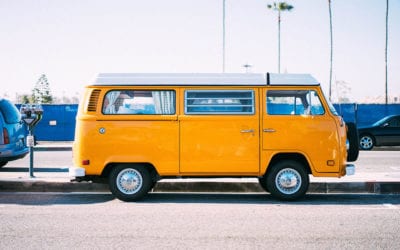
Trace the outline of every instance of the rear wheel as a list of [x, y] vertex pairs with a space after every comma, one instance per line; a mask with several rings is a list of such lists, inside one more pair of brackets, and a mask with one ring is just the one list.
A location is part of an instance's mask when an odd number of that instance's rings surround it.
[[370, 135], [365, 134], [360, 137], [359, 145], [362, 150], [371, 150], [373, 148], [374, 144], [374, 138]]
[[275, 197], [281, 200], [293, 200], [297, 199], [301, 197], [307, 192], [309, 184], [309, 177], [304, 165], [298, 162], [291, 160], [283, 160], [273, 165], [271, 170], [267, 176], [267, 187], [270, 193]]
[[111, 172], [109, 178], [109, 187], [111, 192], [119, 199], [125, 201], [135, 201], [140, 199], [147, 194], [151, 187], [153, 182], [152, 183], [151, 177], [148, 171], [144, 166], [138, 165], [117, 165]]

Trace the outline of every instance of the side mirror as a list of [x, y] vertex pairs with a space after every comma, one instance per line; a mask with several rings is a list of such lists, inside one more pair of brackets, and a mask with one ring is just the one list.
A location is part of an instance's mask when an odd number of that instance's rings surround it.
[[388, 121], [387, 123], [386, 121], [385, 123], [380, 126], [383, 127], [388, 127], [389, 125]]

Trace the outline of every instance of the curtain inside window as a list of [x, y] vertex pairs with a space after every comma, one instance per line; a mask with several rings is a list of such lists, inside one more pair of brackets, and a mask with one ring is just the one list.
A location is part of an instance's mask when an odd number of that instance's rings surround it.
[[105, 107], [103, 111], [106, 114], [115, 114], [116, 112], [115, 103], [120, 94], [120, 91], [111, 91], [113, 92], [109, 92], [106, 97], [108, 100], [108, 105], [106, 106]]
[[155, 107], [155, 113], [158, 114], [175, 114], [175, 104], [174, 106], [175, 99], [175, 95], [174, 91], [152, 91], [152, 94]]

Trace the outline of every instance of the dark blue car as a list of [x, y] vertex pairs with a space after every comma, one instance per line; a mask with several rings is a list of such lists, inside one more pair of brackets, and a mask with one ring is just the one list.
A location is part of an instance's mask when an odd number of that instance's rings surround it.
[[22, 158], [29, 153], [29, 149], [26, 144], [25, 139], [27, 134], [27, 130], [26, 126], [21, 120], [21, 116], [19, 111], [14, 104], [9, 101], [5, 99], [0, 99], [0, 167], [2, 167], [10, 161]]
[[367, 127], [362, 127], [358, 128], [359, 136], [359, 143], [360, 149], [365, 150], [371, 150], [375, 146], [400, 146], [400, 115], [391, 115], [384, 118], [376, 122], [372, 125]]

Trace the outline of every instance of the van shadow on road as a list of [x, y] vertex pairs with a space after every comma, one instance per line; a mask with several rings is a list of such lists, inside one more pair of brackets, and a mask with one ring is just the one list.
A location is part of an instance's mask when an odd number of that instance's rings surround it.
[[28, 193], [0, 192], [0, 204], [36, 205], [40, 206], [57, 205], [85, 205], [112, 202], [128, 204], [165, 204], [169, 203], [176, 204], [226, 204], [239, 205], [244, 204], [269, 205], [301, 206], [306, 205], [310, 206], [327, 205], [378, 205], [387, 204], [400, 205], [400, 195], [383, 195], [361, 194], [307, 194], [303, 199], [289, 202], [276, 200], [270, 195], [266, 193], [262, 194], [250, 193], [172, 193], [149, 193], [143, 200], [136, 202], [131, 202], [127, 203], [118, 200], [110, 193], [54, 193], [30, 192]]

